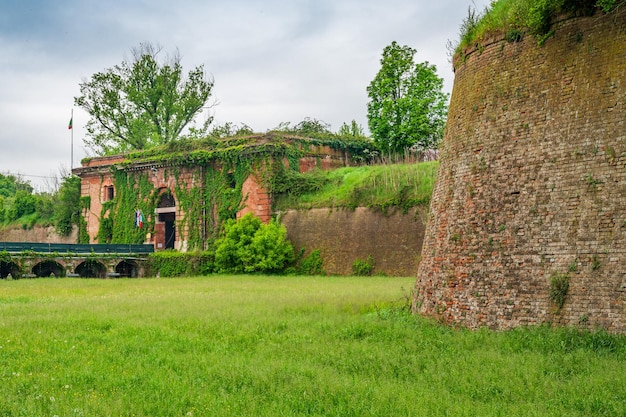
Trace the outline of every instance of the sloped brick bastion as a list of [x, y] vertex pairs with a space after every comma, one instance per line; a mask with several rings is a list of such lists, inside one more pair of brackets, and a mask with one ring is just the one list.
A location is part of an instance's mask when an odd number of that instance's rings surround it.
[[[458, 60], [445, 137], [441, 149], [440, 165], [417, 278], [413, 310], [471, 328], [486, 326], [498, 329], [545, 323], [605, 328], [613, 332], [626, 332], [626, 7], [613, 13], [564, 19], [554, 26], [554, 35], [541, 46], [529, 35], [517, 44], [495, 39], [465, 54], [463, 62]], [[565, 302], [559, 304], [559, 291]]]

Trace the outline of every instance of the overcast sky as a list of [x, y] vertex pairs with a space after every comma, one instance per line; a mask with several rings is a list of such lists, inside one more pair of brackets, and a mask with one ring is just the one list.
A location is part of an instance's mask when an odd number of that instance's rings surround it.
[[257, 132], [265, 132], [284, 122], [295, 124], [308, 117], [324, 121], [336, 132], [343, 122], [355, 120], [367, 130], [366, 105], [368, 100], [366, 88], [379, 69], [382, 50], [394, 40], [417, 50], [416, 61], [433, 63], [444, 80], [444, 92], [451, 93], [454, 78], [446, 46], [447, 40], [458, 40], [459, 27], [471, 4], [481, 11], [490, 0], [219, 0], [108, 0], [0, 0], [0, 173], [18, 173], [40, 190], [46, 190], [47, 178], [57, 176], [71, 165], [71, 132], [68, 128], [72, 108], [74, 112], [74, 168], [90, 153], [82, 144], [88, 115], [80, 108], [73, 108], [74, 98], [79, 95], [79, 83], [93, 74], [110, 68], [131, 56], [130, 49], [145, 41], [161, 45], [165, 52], [180, 51], [184, 72], [202, 64], [215, 83], [212, 99], [218, 103], [211, 111], [217, 123], [245, 123]]

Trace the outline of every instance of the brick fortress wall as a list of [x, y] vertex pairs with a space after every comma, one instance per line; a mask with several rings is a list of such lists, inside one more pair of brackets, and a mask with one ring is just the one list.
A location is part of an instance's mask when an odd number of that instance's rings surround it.
[[[626, 329], [626, 8], [611, 14], [561, 20], [556, 26], [554, 35], [542, 46], [530, 35], [517, 44], [495, 39], [479, 50], [469, 51], [464, 62], [456, 62], [456, 73], [446, 132], [440, 155], [440, 166], [418, 272], [413, 310], [472, 328], [483, 326], [500, 329], [550, 322], [603, 328], [624, 334]], [[551, 278], [555, 274], [566, 275], [570, 282], [564, 305], [560, 309], [550, 298]]]
[[374, 262], [373, 274], [383, 274], [391, 276], [414, 276], [417, 272], [427, 216], [426, 209], [422, 207], [410, 209], [406, 215], [399, 210], [395, 211], [391, 210], [385, 213], [364, 207], [358, 207], [353, 210], [324, 208], [304, 210], [289, 210], [280, 214], [279, 220], [286, 227], [288, 237], [295, 247], [297, 252], [304, 248], [306, 257], [314, 250], [320, 250], [324, 271], [331, 275], [353, 275], [353, 263], [358, 260], [365, 260], [371, 255]]

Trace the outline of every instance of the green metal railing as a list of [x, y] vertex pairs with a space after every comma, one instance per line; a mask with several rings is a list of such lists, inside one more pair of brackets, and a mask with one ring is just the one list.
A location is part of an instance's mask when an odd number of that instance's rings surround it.
[[146, 254], [154, 252], [154, 246], [150, 244], [69, 244], [47, 243], [15, 242], [0, 242], [0, 252], [19, 253], [30, 251], [37, 253], [81, 254]]

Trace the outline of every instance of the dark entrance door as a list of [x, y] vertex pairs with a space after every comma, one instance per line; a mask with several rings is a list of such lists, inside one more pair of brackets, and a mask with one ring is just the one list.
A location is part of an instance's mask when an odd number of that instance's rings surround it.
[[164, 215], [165, 231], [165, 249], [174, 249], [175, 239], [176, 241], [175, 218], [175, 213], [168, 213]]
[[158, 250], [167, 249], [174, 249], [176, 245], [176, 213], [175, 200], [172, 194], [168, 191], [161, 195], [156, 209], [157, 219], [155, 226], [155, 245]]

